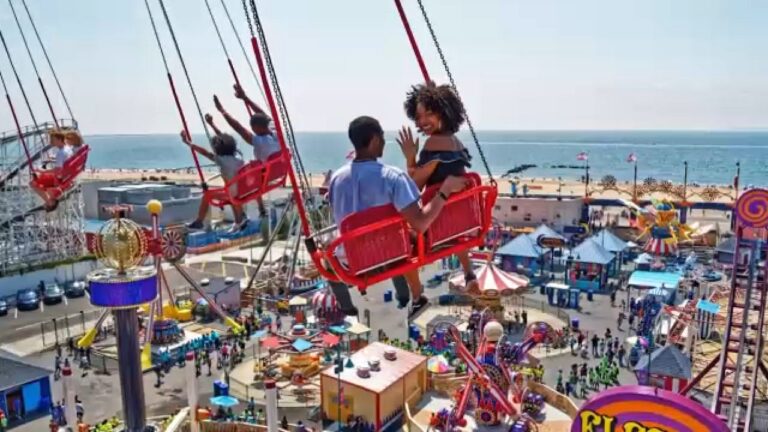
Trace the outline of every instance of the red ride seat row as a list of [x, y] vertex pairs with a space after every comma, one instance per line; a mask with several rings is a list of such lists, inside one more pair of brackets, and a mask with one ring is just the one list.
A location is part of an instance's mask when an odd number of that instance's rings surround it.
[[[470, 248], [480, 246], [491, 225], [491, 213], [497, 197], [497, 189], [493, 186], [483, 186], [479, 175], [471, 173], [465, 175], [470, 185], [463, 191], [452, 195], [445, 204], [438, 217], [423, 235], [416, 235], [392, 204], [374, 207], [347, 216], [339, 226], [340, 235], [324, 249], [310, 243], [310, 250], [317, 266], [325, 278], [342, 281], [355, 286], [364, 292], [366, 287]], [[440, 185], [434, 185], [425, 190], [422, 199], [423, 204], [429, 202], [439, 189]], [[345, 262], [341, 261], [335, 254], [339, 247], [343, 247]], [[326, 269], [322, 262], [328, 263], [331, 271]]]
[[[255, 160], [248, 163], [239, 169], [238, 173], [222, 187], [211, 188], [205, 191], [203, 199], [212, 205], [221, 208], [228, 205], [243, 205], [275, 189], [285, 185], [290, 163], [283, 152], [278, 152], [269, 157], [266, 162]], [[237, 191], [233, 195], [232, 191]]]
[[31, 184], [40, 189], [44, 189], [51, 197], [55, 199], [59, 197], [73, 186], [77, 176], [85, 170], [88, 156], [90, 149], [88, 145], [81, 145], [65, 162], [62, 167], [49, 170], [35, 170]]

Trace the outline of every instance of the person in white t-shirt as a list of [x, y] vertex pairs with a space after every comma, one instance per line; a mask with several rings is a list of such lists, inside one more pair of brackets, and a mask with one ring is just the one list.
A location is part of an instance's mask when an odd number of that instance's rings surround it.
[[[214, 103], [216, 108], [222, 115], [231, 128], [235, 130], [240, 137], [253, 147], [254, 159], [265, 163], [270, 157], [280, 152], [281, 148], [275, 132], [272, 120], [267, 113], [249, 98], [245, 92], [239, 85], [234, 84], [235, 97], [244, 101], [253, 113], [250, 119], [250, 130], [245, 127], [227, 112], [216, 95], [214, 95]], [[260, 216], [266, 216], [266, 211], [261, 197], [257, 198]], [[218, 134], [218, 130], [212, 120], [208, 122]]]
[[69, 136], [77, 137], [75, 143], [82, 144], [82, 140], [76, 132], [71, 133], [58, 129], [49, 132], [49, 143], [55, 150], [54, 158], [48, 162], [53, 162], [53, 168], [45, 171], [37, 170], [37, 176], [35, 181], [30, 184], [33, 189], [43, 201], [46, 211], [53, 211], [58, 205], [58, 197], [48, 191], [57, 186], [57, 178], [58, 172], [64, 165], [74, 152], [73, 148], [69, 141], [74, 139]]
[[[219, 168], [222, 179], [226, 182], [232, 179], [244, 164], [243, 160], [238, 155], [237, 146], [234, 138], [230, 134], [219, 133], [215, 136], [211, 138], [211, 151], [200, 146], [193, 144], [189, 136], [182, 130], [181, 135], [182, 141], [199, 154], [213, 161]], [[232, 208], [235, 220], [234, 224], [229, 231], [233, 233], [243, 230], [248, 224], [248, 220], [241, 206], [232, 204]], [[210, 204], [205, 200], [201, 200], [198, 215], [195, 221], [187, 225], [189, 229], [202, 229], [204, 226], [204, 221], [210, 207]], [[230, 194], [236, 194], [236, 190], [230, 190]], [[236, 188], [237, 185], [232, 185], [231, 188]]]

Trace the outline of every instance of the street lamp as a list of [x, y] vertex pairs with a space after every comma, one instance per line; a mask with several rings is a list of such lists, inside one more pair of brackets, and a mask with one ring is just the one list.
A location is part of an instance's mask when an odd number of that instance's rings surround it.
[[687, 201], [687, 193], [688, 173], [688, 162], [684, 160], [684, 170], [683, 191], [683, 195], [682, 200], [683, 202]]

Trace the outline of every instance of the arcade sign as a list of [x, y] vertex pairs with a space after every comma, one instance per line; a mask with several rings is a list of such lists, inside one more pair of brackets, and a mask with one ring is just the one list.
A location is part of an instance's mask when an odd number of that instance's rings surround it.
[[542, 233], [537, 239], [537, 243], [539, 247], [547, 249], [554, 249], [561, 248], [565, 247], [566, 243], [564, 239], [557, 237], [548, 237]]
[[584, 404], [574, 420], [571, 432], [729, 432], [726, 424], [714, 414], [692, 400], [673, 392], [651, 387], [631, 385], [612, 388], [596, 395]]

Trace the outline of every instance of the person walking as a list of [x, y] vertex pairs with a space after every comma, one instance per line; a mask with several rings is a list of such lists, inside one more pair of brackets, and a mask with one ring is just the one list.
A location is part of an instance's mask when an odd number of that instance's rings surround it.
[[599, 337], [595, 334], [594, 333], [591, 339], [592, 349], [592, 354], [595, 358], [599, 357], [598, 345], [599, 343]]

